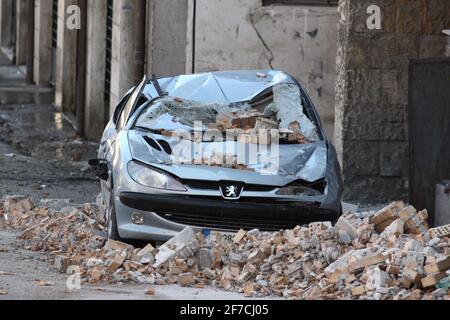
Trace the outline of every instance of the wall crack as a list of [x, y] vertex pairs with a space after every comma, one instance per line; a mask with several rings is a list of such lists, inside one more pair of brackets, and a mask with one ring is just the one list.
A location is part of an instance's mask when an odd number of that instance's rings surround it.
[[255, 12], [251, 12], [249, 15], [249, 20], [252, 27], [257, 35], [257, 36], [266, 50], [265, 51], [265, 55], [268, 61], [270, 68], [271, 69], [273, 70], [274, 68], [272, 62], [273, 64], [274, 56], [273, 51], [272, 51], [256, 26], [254, 19], [254, 16]]

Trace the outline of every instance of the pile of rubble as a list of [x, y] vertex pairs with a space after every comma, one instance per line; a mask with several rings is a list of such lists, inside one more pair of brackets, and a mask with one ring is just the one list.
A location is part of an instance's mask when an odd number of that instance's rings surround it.
[[207, 236], [195, 233], [192, 228], [187, 228], [158, 249], [148, 244], [145, 248], [136, 248], [127, 244], [105, 239], [101, 236], [104, 226], [97, 207], [91, 204], [78, 207], [54, 208], [50, 202], [36, 207], [27, 197], [7, 197], [0, 207], [0, 227], [21, 230], [22, 243], [26, 249], [46, 252], [49, 260], [61, 272], [67, 272], [74, 264], [81, 273], [83, 281], [94, 284], [100, 282], [132, 282], [149, 286], [172, 284], [202, 288], [207, 285], [242, 293], [247, 297], [279, 296], [289, 299], [367, 299], [386, 300], [449, 299], [450, 277], [450, 226], [430, 230], [426, 222], [428, 215], [426, 211], [418, 212], [412, 207], [398, 201], [376, 213], [354, 213], [343, 215], [334, 227], [329, 223], [313, 223], [307, 226], [279, 232], [239, 231], [232, 242], [225, 242], [220, 234], [214, 232]]

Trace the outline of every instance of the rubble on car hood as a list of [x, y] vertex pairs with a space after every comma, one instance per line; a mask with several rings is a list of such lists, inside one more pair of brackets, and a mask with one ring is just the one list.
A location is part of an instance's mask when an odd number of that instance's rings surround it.
[[334, 227], [329, 223], [313, 223], [307, 226], [272, 233], [255, 230], [237, 232], [232, 243], [224, 242], [223, 237], [213, 232], [207, 238], [202, 234], [196, 234], [190, 226], [159, 248], [148, 245], [144, 248], [135, 248], [130, 245], [111, 240], [107, 241], [99, 235], [99, 231], [104, 229], [103, 222], [96, 219], [98, 208], [92, 204], [58, 210], [34, 205], [27, 197], [7, 197], [0, 207], [0, 227], [21, 230], [20, 238], [25, 248], [46, 253], [50, 262], [61, 272], [66, 272], [72, 264], [78, 266], [83, 282], [95, 283], [104, 282], [138, 283], [150, 286], [172, 284], [201, 288], [210, 285], [227, 290], [240, 292], [249, 297], [279, 296], [289, 299], [355, 299], [388, 300], [450, 299], [450, 225], [429, 230], [426, 220], [428, 216], [426, 210], [418, 212], [412, 207], [400, 202], [395, 202], [378, 212], [346, 213]]
[[[240, 72], [222, 72], [183, 76], [160, 80], [160, 85], [167, 96], [157, 98], [153, 85], [149, 84], [143, 92], [152, 101], [140, 112], [135, 122], [135, 129], [128, 132], [132, 158], [153, 165], [178, 166], [210, 166], [256, 172], [267, 175], [279, 175], [289, 182], [299, 179], [312, 182], [325, 177], [327, 158], [327, 143], [321, 140], [319, 124], [309, 118], [315, 113], [305, 107], [300, 87], [291, 77], [282, 72], [274, 71], [257, 72], [249, 71]], [[202, 152], [196, 149], [201, 143]]]
[[[329, 155], [327, 142], [323, 141], [312, 144], [296, 145], [279, 145], [279, 150], [273, 153], [270, 146], [264, 149], [259, 149], [259, 161], [252, 163], [247, 160], [241, 164], [248, 170], [234, 170], [239, 150], [245, 149], [245, 144], [237, 142], [217, 143], [203, 143], [204, 148], [208, 151], [203, 158], [203, 163], [220, 167], [220, 170], [210, 170], [209, 166], [202, 166], [194, 165], [194, 155], [180, 163], [180, 158], [175, 159], [161, 148], [157, 149], [146, 142], [147, 132], [138, 130], [133, 130], [128, 133], [131, 154], [134, 159], [146, 163], [184, 179], [202, 179], [214, 181], [226, 180], [239, 181], [251, 184], [264, 184], [278, 186], [283, 186], [300, 179], [311, 183], [326, 177], [327, 162]], [[174, 141], [163, 136], [153, 136], [154, 140], [160, 143], [166, 141], [172, 150], [190, 150], [189, 144], [182, 141]], [[227, 167], [227, 157], [231, 157], [233, 161], [228, 161], [232, 165]], [[218, 159], [216, 165], [213, 159]], [[265, 158], [265, 162], [260, 161]]]

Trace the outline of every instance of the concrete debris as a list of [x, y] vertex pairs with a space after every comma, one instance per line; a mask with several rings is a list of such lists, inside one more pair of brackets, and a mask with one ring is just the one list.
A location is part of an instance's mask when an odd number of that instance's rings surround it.
[[41, 201], [40, 199], [39, 206], [41, 207], [45, 207], [51, 209], [58, 210], [62, 210], [62, 209], [71, 205], [71, 200], [69, 199], [42, 199]]
[[177, 256], [183, 256], [187, 259], [198, 247], [197, 241], [196, 239], [196, 235], [193, 229], [188, 227], [173, 238], [166, 243], [160, 247], [158, 254], [156, 256], [156, 261], [153, 266], [154, 268], [158, 268], [164, 264], [169, 262], [173, 258]]
[[[288, 299], [314, 299], [411, 300], [424, 299], [449, 300], [450, 277], [450, 240], [448, 236], [436, 237], [430, 236], [426, 211], [417, 212], [415, 208], [399, 202], [394, 203], [376, 213], [360, 215], [349, 213], [343, 216], [335, 226], [321, 222], [273, 233], [267, 232], [240, 230], [230, 242], [224, 241], [220, 233], [213, 232], [208, 236], [196, 234], [193, 228], [188, 227], [160, 247], [155, 247], [150, 244], [142, 249], [117, 241], [103, 239], [98, 235], [105, 227], [97, 222], [92, 225], [90, 220], [95, 220], [95, 207], [87, 205], [49, 214], [49, 207], [35, 206], [28, 198], [15, 196], [0, 204], [0, 228], [21, 231], [20, 241], [25, 249], [47, 253], [48, 260], [58, 271], [65, 273], [71, 265], [79, 268], [83, 283], [117, 282], [122, 283], [133, 283], [150, 286], [177, 284], [184, 287], [203, 288], [208, 285], [230, 291], [239, 292], [248, 297], [278, 296]], [[154, 288], [149, 288], [144, 294], [155, 295]], [[44, 281], [38, 281], [39, 286], [53, 285]]]
[[36, 284], [41, 287], [46, 287], [53, 286], [56, 285], [52, 282], [47, 281], [43, 280], [38, 280], [37, 279]]
[[156, 295], [156, 290], [153, 288], [147, 288], [145, 292], [146, 295], [152, 296]]

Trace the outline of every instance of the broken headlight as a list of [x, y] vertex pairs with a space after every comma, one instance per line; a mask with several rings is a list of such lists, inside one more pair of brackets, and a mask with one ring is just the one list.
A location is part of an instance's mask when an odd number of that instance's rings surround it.
[[160, 189], [176, 191], [187, 191], [185, 187], [178, 181], [174, 178], [166, 174], [161, 173], [147, 166], [137, 163], [139, 162], [132, 161], [128, 163], [128, 171], [133, 180], [142, 185], [153, 188]]
[[326, 187], [326, 183], [324, 180], [315, 183], [297, 182], [290, 185], [280, 189], [277, 193], [278, 195], [289, 196], [321, 196], [324, 194]]

